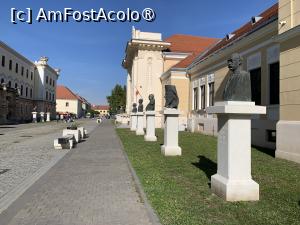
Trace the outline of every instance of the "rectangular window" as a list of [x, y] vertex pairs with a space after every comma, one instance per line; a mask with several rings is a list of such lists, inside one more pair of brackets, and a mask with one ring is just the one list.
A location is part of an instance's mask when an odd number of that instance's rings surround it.
[[24, 67], [22, 65], [21, 72], [22, 77], [24, 74]]
[[32, 98], [32, 89], [30, 89], [30, 98]]
[[46, 78], [46, 84], [48, 84], [48, 75]]
[[209, 106], [213, 106], [214, 104], [214, 82], [210, 83], [209, 84]]
[[18, 73], [18, 63], [16, 63], [15, 72]]
[[9, 70], [12, 70], [12, 60], [9, 60]]
[[26, 87], [26, 89], [25, 94], [27, 98], [28, 95], [28, 87]]
[[268, 142], [272, 142], [276, 143], [276, 130], [268, 130], [266, 131], [267, 133], [267, 140]]
[[279, 93], [279, 82], [280, 84], [279, 77], [279, 72], [280, 68], [279, 67], [279, 62], [268, 65], [270, 66], [269, 67], [269, 88], [270, 86], [269, 95], [269, 103], [272, 104], [279, 104], [279, 98], [280, 100]]
[[69, 105], [68, 101], [67, 103], [66, 101], [66, 107], [70, 106]]
[[250, 70], [251, 88], [251, 92], [252, 96], [251, 100], [257, 105], [261, 105], [261, 68], [257, 68], [257, 69]]
[[5, 67], [5, 56], [2, 56], [2, 67]]
[[201, 109], [205, 109], [206, 108], [205, 93], [205, 85], [203, 85], [200, 87], [201, 93]]
[[194, 88], [193, 91], [193, 110], [198, 110], [198, 88]]
[[31, 80], [33, 80], [33, 72], [31, 72]]

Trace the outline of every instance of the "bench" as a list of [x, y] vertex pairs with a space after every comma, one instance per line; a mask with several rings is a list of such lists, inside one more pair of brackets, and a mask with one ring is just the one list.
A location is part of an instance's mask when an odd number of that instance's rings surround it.
[[77, 144], [78, 143], [81, 141], [81, 136], [80, 131], [76, 129], [77, 130], [63, 129], [63, 135], [62, 135], [63, 137], [67, 135], [73, 135]]
[[55, 139], [54, 142], [54, 148], [57, 149], [72, 149], [74, 146], [76, 142], [75, 141], [74, 135], [73, 134], [69, 134], [67, 135], [66, 135], [60, 138]]

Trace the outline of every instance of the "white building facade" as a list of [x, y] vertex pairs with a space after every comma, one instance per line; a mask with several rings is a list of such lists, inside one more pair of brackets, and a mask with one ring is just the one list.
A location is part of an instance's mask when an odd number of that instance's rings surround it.
[[32, 111], [43, 112], [45, 113], [50, 112], [52, 117], [55, 117], [55, 94], [56, 84], [59, 74], [59, 70], [55, 70], [48, 65], [48, 57], [41, 57], [38, 62], [32, 62], [1, 41], [0, 43], [0, 81], [1, 85], [0, 92], [0, 98], [1, 102], [0, 111], [0, 123], [20, 122], [31, 121], [32, 117]]

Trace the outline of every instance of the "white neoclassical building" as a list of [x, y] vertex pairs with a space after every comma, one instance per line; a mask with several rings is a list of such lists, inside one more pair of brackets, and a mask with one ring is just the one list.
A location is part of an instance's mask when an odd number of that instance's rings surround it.
[[[148, 95], [152, 93], [155, 95], [156, 103], [156, 109], [162, 109], [162, 97], [161, 84], [160, 77], [163, 71], [163, 58], [162, 51], [167, 49], [171, 44], [162, 40], [162, 35], [159, 33], [142, 32], [133, 28], [132, 31], [132, 39], [127, 43], [126, 50], [126, 54], [125, 58], [122, 63], [122, 66], [126, 69], [128, 73], [127, 78], [127, 94], [126, 109], [127, 113], [130, 113], [133, 103], [137, 103], [139, 99], [144, 99], [144, 105], [148, 104], [147, 103]], [[159, 113], [157, 116], [160, 117]]]
[[139, 98], [144, 100], [144, 108], [148, 103], [148, 98], [149, 94], [154, 94], [156, 103], [155, 107], [156, 115], [156, 127], [161, 127], [163, 123], [161, 111], [164, 106], [164, 85], [169, 84], [177, 85], [177, 93], [181, 96], [179, 104], [180, 116], [180, 121], [184, 128], [187, 124], [187, 111], [189, 80], [186, 73], [186, 68], [189, 62], [193, 60], [197, 55], [205, 50], [209, 46], [217, 42], [219, 40], [214, 38], [177, 34], [171, 36], [163, 40], [161, 33], [144, 32], [137, 30], [133, 27], [132, 32], [132, 38], [128, 42], [125, 50], [126, 54], [124, 59], [122, 65], [127, 71], [127, 92], [126, 111], [128, 115], [132, 108], [132, 103], [138, 103]]
[[42, 57], [36, 62], [31, 61], [4, 43], [0, 41], [0, 98], [1, 102], [0, 109], [0, 124], [12, 122], [19, 122], [30, 121], [32, 118], [32, 111], [43, 112], [45, 113], [50, 112], [52, 117], [55, 117], [55, 109], [56, 99], [55, 95], [56, 91], [56, 84], [60, 71], [49, 66], [47, 57]]

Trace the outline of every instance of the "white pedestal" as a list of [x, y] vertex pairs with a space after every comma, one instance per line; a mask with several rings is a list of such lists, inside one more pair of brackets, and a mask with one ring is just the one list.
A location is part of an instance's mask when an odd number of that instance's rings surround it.
[[157, 137], [155, 135], [155, 111], [146, 111], [145, 116], [146, 114], [146, 135], [144, 136], [144, 140], [147, 141], [157, 141]]
[[32, 116], [33, 120], [32, 121], [33, 123], [37, 123], [37, 112], [32, 112]]
[[254, 114], [266, 114], [266, 107], [260, 106], [255, 106], [255, 102], [247, 102], [229, 101], [227, 102], [217, 102], [213, 107], [208, 107], [207, 112], [210, 113], [217, 114], [218, 118], [218, 151], [217, 155], [218, 159], [218, 168], [217, 173], [211, 177], [211, 186], [212, 192], [221, 197], [227, 201], [252, 201], [259, 200], [259, 184], [252, 180], [251, 173], [251, 116]]
[[46, 121], [49, 122], [50, 122], [50, 112], [47, 112], [46, 115]]
[[45, 113], [44, 112], [40, 112], [40, 116], [41, 122], [45, 122], [44, 115]]
[[136, 113], [131, 113], [130, 116], [130, 130], [132, 131], [136, 131], [137, 129], [137, 117]]
[[165, 119], [164, 117], [165, 122], [164, 127], [164, 143], [161, 147], [161, 153], [166, 156], [177, 156], [182, 154], [182, 150], [181, 149], [178, 145], [178, 121], [179, 111], [176, 109], [165, 109], [163, 112]]
[[136, 113], [137, 119], [137, 124], [136, 135], [142, 135], [146, 134], [144, 132], [144, 113], [142, 112], [138, 112]]

